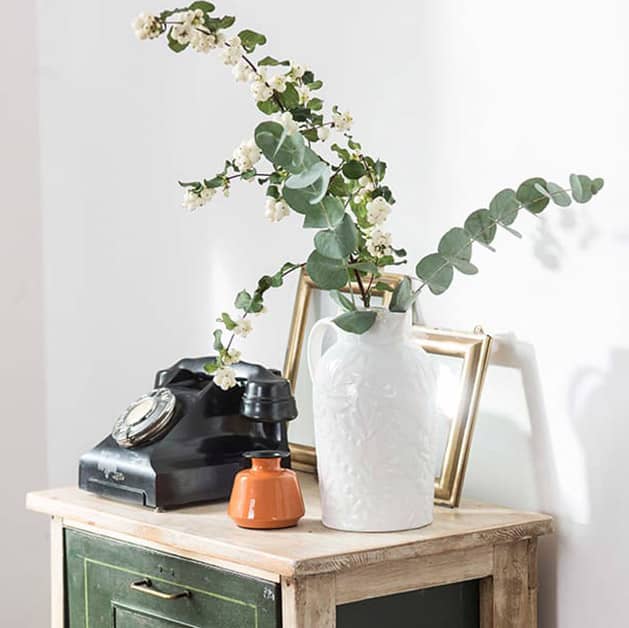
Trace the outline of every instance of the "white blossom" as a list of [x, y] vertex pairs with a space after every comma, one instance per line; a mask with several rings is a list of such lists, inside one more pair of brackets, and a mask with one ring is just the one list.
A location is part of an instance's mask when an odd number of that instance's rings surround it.
[[146, 13], [140, 13], [132, 23], [132, 27], [139, 40], [152, 39], [158, 37], [162, 31], [162, 27], [159, 18], [154, 15]]
[[271, 197], [267, 197], [265, 216], [271, 222], [276, 223], [280, 221], [284, 218], [289, 215], [290, 211], [289, 207], [283, 199], [277, 200]]
[[275, 91], [281, 93], [286, 92], [287, 77], [283, 75], [275, 75], [269, 79], [268, 83], [271, 88]]
[[174, 25], [171, 31], [171, 38], [181, 45], [185, 45], [189, 44], [193, 35], [193, 27], [189, 24], [183, 23]]
[[330, 129], [327, 127], [323, 127], [322, 125], [317, 131], [317, 135], [319, 139], [319, 140], [323, 141], [327, 140], [330, 134]]
[[241, 40], [237, 35], [226, 42], [227, 44], [223, 49], [221, 55], [223, 62], [227, 65], [234, 66], [241, 60], [245, 52], [241, 44]]
[[241, 357], [241, 352], [234, 348], [230, 348], [226, 353], [223, 358], [223, 363], [226, 365], [231, 365], [240, 361]]
[[190, 42], [193, 49], [198, 52], [207, 53], [216, 47], [216, 37], [212, 34], [205, 33], [195, 29], [191, 35]]
[[294, 119], [292, 114], [288, 111], [282, 113], [275, 116], [275, 118], [285, 129], [288, 135], [293, 135], [299, 131], [299, 125]]
[[306, 67], [300, 64], [292, 63], [291, 62], [290, 70], [290, 74], [295, 78], [299, 78], [303, 77], [303, 76], [306, 71]]
[[250, 320], [241, 317], [235, 322], [236, 326], [233, 330], [233, 333], [238, 336], [246, 337], [250, 333], [252, 329], [252, 325]]
[[200, 191], [196, 191], [191, 188], [187, 188], [184, 194], [183, 207], [187, 209], [194, 210], [204, 205], [213, 198], [216, 192], [215, 188], [209, 188], [204, 186]]
[[311, 90], [307, 86], [302, 84], [303, 85], [297, 85], [296, 90], [299, 96], [300, 104], [304, 104], [308, 102], [311, 98]]
[[218, 368], [214, 374], [214, 383], [218, 386], [223, 390], [227, 390], [236, 386], [237, 383], [234, 369], [228, 366]]
[[269, 100], [273, 95], [273, 90], [261, 79], [259, 78], [252, 82], [251, 87], [251, 91], [254, 97], [257, 102], [263, 102]]
[[370, 224], [375, 225], [380, 225], [386, 221], [391, 211], [391, 207], [390, 206], [383, 197], [377, 197], [367, 203], [366, 207], [367, 211], [367, 219]]
[[368, 175], [363, 175], [358, 181], [359, 184], [362, 189], [368, 191], [373, 191], [375, 188], [374, 184], [371, 179]]
[[342, 132], [349, 131], [353, 123], [353, 118], [349, 112], [334, 112], [332, 117], [333, 117], [334, 126], [338, 131]]
[[240, 82], [248, 82], [254, 79], [255, 73], [249, 65], [242, 58], [233, 68], [232, 72], [236, 80]]
[[391, 253], [392, 234], [388, 232], [384, 232], [377, 228], [371, 231], [367, 236], [366, 245], [368, 252], [375, 257], [380, 257]]
[[242, 142], [234, 152], [233, 154], [233, 158], [237, 166], [241, 172], [249, 170], [261, 159], [261, 153], [254, 140], [248, 140]]

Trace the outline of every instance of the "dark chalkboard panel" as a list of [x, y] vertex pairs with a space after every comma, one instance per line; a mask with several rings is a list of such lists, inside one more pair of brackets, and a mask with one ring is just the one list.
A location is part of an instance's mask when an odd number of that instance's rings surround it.
[[479, 587], [477, 581], [472, 581], [361, 601], [337, 607], [337, 628], [479, 628]]

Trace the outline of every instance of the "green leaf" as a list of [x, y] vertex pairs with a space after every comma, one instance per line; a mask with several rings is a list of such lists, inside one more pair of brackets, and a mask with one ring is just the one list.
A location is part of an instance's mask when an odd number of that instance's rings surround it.
[[323, 102], [321, 99], [317, 98], [312, 98], [314, 99], [309, 100], [307, 104], [307, 107], [314, 111], [320, 111], [323, 107]]
[[393, 292], [389, 308], [390, 311], [395, 312], [406, 312], [413, 303], [415, 299], [415, 294], [413, 293], [411, 281], [409, 277], [404, 277], [400, 283], [396, 287]]
[[347, 332], [357, 334], [362, 334], [369, 330], [375, 322], [376, 318], [376, 312], [369, 310], [346, 312], [336, 317], [333, 321], [338, 327]]
[[518, 188], [516, 195], [517, 200], [522, 204], [525, 209], [534, 214], [539, 214], [545, 209], [549, 202], [549, 198], [545, 195], [540, 194], [536, 186], [547, 188], [547, 182], [542, 178], [536, 177], [524, 181]]
[[276, 122], [267, 121], [258, 125], [255, 130], [255, 141], [257, 145], [263, 153], [276, 167], [280, 166], [292, 173], [297, 173], [302, 170], [305, 150], [305, 145], [303, 137], [298, 133], [288, 135], [282, 125]]
[[258, 62], [258, 66], [290, 66], [290, 61], [288, 60], [278, 61], [278, 60], [270, 56], [266, 56]]
[[309, 70], [305, 71], [302, 77], [302, 81], [307, 84], [309, 85], [310, 84], [315, 80], [313, 72]]
[[475, 274], [479, 271], [476, 266], [470, 263], [472, 251], [471, 238], [464, 229], [457, 227], [451, 229], [441, 238], [438, 248], [438, 253], [442, 256], [459, 271], [465, 274]]
[[277, 95], [281, 100], [285, 107], [290, 110], [297, 107], [300, 103], [299, 95], [293, 83], [287, 82], [285, 90], [281, 93], [277, 93]]
[[562, 207], [566, 207], [570, 205], [572, 201], [569, 194], [560, 186], [558, 184], [548, 181], [546, 188], [552, 201], [557, 205]]
[[208, 374], [212, 374], [216, 372], [219, 368], [217, 363], [215, 362], [209, 362], [205, 364], [204, 364], [203, 368]]
[[325, 227], [332, 228], [339, 224], [343, 218], [344, 214], [344, 209], [342, 203], [335, 197], [328, 195], [318, 202], [314, 204], [309, 204], [303, 224], [303, 228], [320, 228]]
[[331, 174], [329, 167], [323, 161], [318, 161], [298, 174], [291, 175], [285, 182], [285, 188], [302, 191], [310, 196], [308, 203], [313, 204], [319, 202], [326, 194]]
[[332, 144], [330, 148], [335, 152], [336, 152], [340, 159], [345, 160], [343, 161], [347, 161], [351, 158], [349, 151], [335, 143], [336, 144]]
[[236, 327], [236, 324], [230, 316], [229, 314], [224, 312], [219, 320], [219, 321], [224, 322], [223, 323], [227, 329], [231, 331], [232, 330]]
[[604, 185], [604, 181], [602, 178], [598, 177], [599, 178], [595, 178], [592, 182], [591, 188], [592, 194], [596, 194], [602, 189]]
[[266, 44], [267, 40], [264, 35], [248, 29], [246, 29], [239, 32], [238, 35], [240, 37], [243, 48], [249, 53], [253, 52], [257, 45], [262, 45]]
[[360, 161], [352, 160], [346, 163], [345, 163], [342, 170], [344, 175], [349, 179], [358, 179], [365, 174], [365, 169], [363, 165]]
[[495, 223], [487, 209], [479, 209], [469, 215], [464, 224], [464, 228], [467, 234], [471, 239], [491, 248], [490, 245], [496, 234], [497, 228]]
[[358, 232], [354, 223], [349, 214], [345, 214], [341, 222], [333, 229], [329, 229], [318, 232], [315, 236], [314, 241], [316, 250], [323, 256], [338, 259], [345, 259], [357, 248], [358, 242]]
[[332, 195], [341, 197], [349, 195], [349, 190], [346, 182], [342, 175], [338, 174], [331, 178], [329, 185], [329, 191]]
[[374, 287], [374, 290], [379, 291], [393, 292], [395, 290], [392, 286], [385, 282], [377, 282]]
[[352, 301], [346, 297], [340, 292], [338, 290], [329, 291], [331, 298], [342, 308], [347, 311], [355, 311], [356, 308]]
[[273, 97], [268, 100], [256, 103], [259, 110], [268, 115], [275, 113], [280, 111], [280, 106]]
[[503, 226], [507, 226], [513, 223], [517, 215], [520, 204], [513, 189], [504, 189], [496, 194], [492, 200], [489, 207], [489, 213], [492, 218]]
[[223, 348], [222, 337], [222, 330], [218, 329], [213, 332], [213, 335], [214, 339], [213, 346], [214, 350], [219, 351]]
[[250, 307], [252, 299], [251, 295], [245, 290], [241, 290], [237, 295], [235, 299], [234, 304], [236, 308], [246, 310]]
[[379, 160], [378, 159], [375, 163], [374, 167], [376, 175], [379, 180], [381, 180], [385, 177], [387, 165], [386, 163]]
[[434, 253], [426, 256], [420, 260], [416, 267], [416, 274], [429, 288], [433, 294], [438, 295], [446, 291], [451, 284], [453, 277], [453, 266], [441, 255]]
[[343, 288], [347, 282], [347, 270], [341, 261], [322, 256], [317, 251], [313, 251], [310, 255], [307, 261], [306, 268], [309, 275], [316, 285], [323, 290], [337, 290]]
[[215, 31], [229, 28], [236, 22], [236, 17], [227, 15], [220, 18], [211, 18], [206, 15], [205, 21], [205, 25], [211, 30]]
[[179, 53], [185, 50], [190, 44], [180, 44], [179, 42], [172, 38], [172, 26], [168, 31], [167, 35], [168, 45], [169, 48], [176, 53]]
[[578, 203], [585, 203], [592, 199], [592, 182], [590, 178], [585, 175], [570, 174], [570, 184], [573, 198]]
[[196, 1], [189, 5], [189, 10], [193, 10], [199, 9], [206, 13], [210, 13], [214, 11], [216, 7], [212, 3], [204, 1]]

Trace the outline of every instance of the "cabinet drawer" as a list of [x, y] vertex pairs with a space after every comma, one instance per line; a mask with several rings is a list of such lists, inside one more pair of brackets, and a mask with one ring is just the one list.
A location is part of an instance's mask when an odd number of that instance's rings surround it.
[[67, 600], [67, 628], [176, 628], [276, 628], [280, 627], [279, 588], [277, 584], [126, 543], [120, 542], [66, 528], [65, 541]]

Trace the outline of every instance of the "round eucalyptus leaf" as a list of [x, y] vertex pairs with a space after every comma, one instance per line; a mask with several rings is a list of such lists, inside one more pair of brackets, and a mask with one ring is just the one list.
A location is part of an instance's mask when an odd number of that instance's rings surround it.
[[342, 170], [344, 175], [349, 179], [358, 179], [364, 175], [366, 171], [363, 165], [360, 161], [355, 160], [351, 160], [344, 164]]
[[344, 313], [336, 317], [333, 321], [338, 327], [347, 332], [357, 334], [362, 334], [369, 330], [375, 322], [376, 318], [376, 312], [369, 310], [363, 310], [359, 311], [353, 311]]
[[295, 133], [291, 135], [287, 134], [283, 126], [276, 122], [267, 121], [260, 124], [256, 127], [255, 134], [255, 142], [267, 159], [269, 159], [276, 167], [280, 166], [292, 173], [298, 173], [302, 171], [305, 151], [305, 144], [301, 133]]
[[604, 181], [602, 178], [598, 177], [593, 180], [591, 186], [592, 194], [596, 194], [602, 189], [604, 185]]
[[411, 281], [409, 277], [405, 277], [398, 284], [393, 291], [388, 309], [393, 312], [406, 312], [411, 306], [415, 299], [415, 294], [413, 293]]
[[517, 216], [517, 213], [520, 207], [520, 203], [516, 197], [514, 190], [507, 188], [497, 193], [490, 203], [489, 210], [490, 216], [496, 221], [504, 225], [508, 225], [512, 224]]
[[292, 209], [298, 213], [306, 214], [309, 209], [311, 209], [310, 201], [310, 197], [308, 193], [304, 191], [296, 189], [285, 188], [282, 191], [282, 195], [284, 199]]
[[347, 270], [341, 261], [323, 256], [316, 251], [313, 251], [308, 258], [306, 265], [307, 272], [316, 285], [323, 290], [337, 290], [342, 288], [346, 285], [348, 277]]
[[540, 213], [545, 209], [549, 202], [548, 196], [540, 193], [535, 187], [538, 185], [547, 190], [547, 182], [542, 178], [536, 177], [524, 181], [518, 188], [516, 195], [517, 200], [529, 211], [534, 214]]
[[438, 248], [438, 253], [443, 257], [458, 270], [465, 274], [475, 274], [479, 270], [470, 262], [472, 251], [471, 238], [463, 228], [456, 227], [451, 229], [441, 238]]
[[308, 203], [313, 204], [321, 200], [326, 194], [331, 174], [329, 167], [323, 161], [318, 161], [298, 174], [294, 174], [286, 180], [285, 188], [301, 190], [304, 194], [308, 196]]
[[314, 242], [316, 250], [323, 256], [338, 259], [345, 259], [357, 248], [358, 242], [358, 233], [355, 225], [349, 214], [346, 213], [340, 223], [333, 229], [329, 229], [319, 232], [315, 235]]
[[590, 178], [585, 175], [570, 174], [570, 183], [573, 199], [579, 203], [585, 203], [592, 199], [592, 182]]
[[303, 224], [304, 228], [333, 228], [340, 223], [344, 215], [344, 207], [338, 198], [328, 195], [321, 200], [314, 204], [308, 203], [305, 213], [306, 215]]
[[487, 209], [479, 209], [470, 214], [466, 220], [464, 226], [465, 231], [471, 239], [487, 246], [489, 246], [495, 237], [497, 229], [495, 222]]
[[416, 267], [416, 274], [429, 288], [433, 294], [438, 295], [446, 291], [451, 284], [453, 277], [453, 266], [440, 254], [435, 253], [424, 257], [419, 262]]
[[550, 195], [553, 202], [557, 205], [562, 207], [566, 207], [570, 205], [572, 201], [569, 194], [560, 186], [558, 184], [549, 181], [546, 187]]

